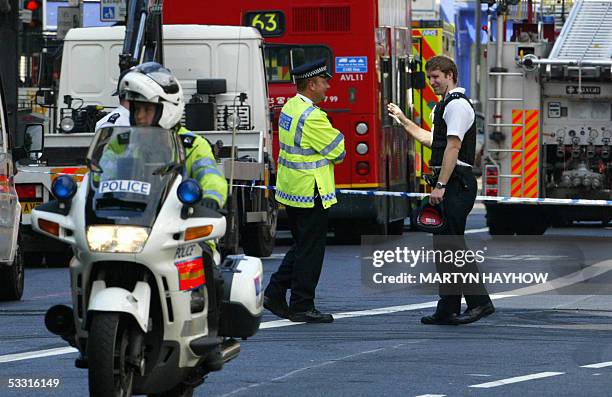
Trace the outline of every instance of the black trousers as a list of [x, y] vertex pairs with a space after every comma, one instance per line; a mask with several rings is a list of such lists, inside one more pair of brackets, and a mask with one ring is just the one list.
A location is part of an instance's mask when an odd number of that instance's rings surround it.
[[302, 312], [314, 309], [315, 290], [319, 280], [324, 258], [326, 238], [328, 227], [328, 210], [323, 208], [320, 198], [316, 197], [314, 208], [301, 208], [286, 206], [287, 214], [294, 243], [285, 256], [277, 271], [271, 276], [270, 281], [265, 291], [266, 296], [285, 300], [287, 289], [292, 290], [289, 304], [290, 309], [295, 312]]
[[[477, 180], [469, 169], [461, 171], [457, 167], [447, 184], [443, 200], [444, 212], [446, 216], [447, 226], [444, 230], [434, 236], [434, 249], [444, 251], [466, 250], [466, 245], [464, 235], [467, 218], [474, 205], [477, 189]], [[462, 294], [465, 298], [468, 308], [487, 304], [490, 300], [484, 284], [470, 284], [468, 288], [460, 282], [449, 284], [441, 284], [439, 289], [440, 299], [437, 306], [437, 312], [443, 315], [447, 315], [453, 313], [460, 314]], [[467, 263], [460, 268], [453, 263], [436, 262], [436, 270], [438, 274], [449, 273], [478, 273], [479, 270], [475, 262]]]

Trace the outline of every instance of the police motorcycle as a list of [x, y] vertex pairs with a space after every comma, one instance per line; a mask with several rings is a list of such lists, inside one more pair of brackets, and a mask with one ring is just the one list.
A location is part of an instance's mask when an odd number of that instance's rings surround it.
[[38, 207], [32, 212], [34, 226], [37, 231], [70, 244], [75, 254], [70, 267], [73, 308], [62, 305], [52, 307], [46, 314], [45, 323], [48, 329], [79, 350], [80, 356], [75, 363], [77, 367], [88, 368], [90, 396], [129, 396], [133, 394], [146, 394], [150, 396], [190, 396], [209, 372], [218, 370], [239, 354], [240, 346], [236, 338], [249, 338], [258, 330], [263, 308], [262, 265], [258, 257], [230, 256], [221, 261], [220, 255], [209, 245], [225, 233], [226, 221], [221, 213], [203, 205], [199, 183], [184, 177], [184, 150], [178, 136], [168, 130], [156, 127], [115, 127], [100, 130], [95, 136], [87, 157], [89, 171], [79, 188], [69, 176], [58, 176], [51, 187], [56, 200]]

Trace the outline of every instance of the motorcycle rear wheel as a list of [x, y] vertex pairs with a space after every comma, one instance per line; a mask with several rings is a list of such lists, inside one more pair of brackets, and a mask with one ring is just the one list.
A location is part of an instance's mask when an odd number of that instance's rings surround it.
[[90, 396], [95, 397], [99, 396], [126, 397], [131, 396], [134, 380], [134, 368], [129, 366], [127, 359], [129, 348], [130, 327], [137, 326], [127, 318], [118, 313], [108, 313], [100, 312], [93, 314], [87, 345], [87, 353], [89, 365], [89, 386]]

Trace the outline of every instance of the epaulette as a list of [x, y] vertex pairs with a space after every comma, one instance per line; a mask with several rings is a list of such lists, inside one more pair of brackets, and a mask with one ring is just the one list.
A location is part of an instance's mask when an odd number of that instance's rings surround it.
[[192, 148], [194, 143], [196, 139], [196, 137], [197, 136], [184, 134], [185, 135], [181, 135], [181, 139], [184, 147], [187, 148]]
[[110, 115], [107, 121], [108, 122], [114, 124], [121, 115], [118, 113], [114, 113]]

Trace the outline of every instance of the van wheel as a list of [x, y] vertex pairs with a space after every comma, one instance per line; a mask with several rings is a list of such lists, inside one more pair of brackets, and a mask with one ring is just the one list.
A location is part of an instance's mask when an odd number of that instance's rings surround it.
[[34, 267], [41, 267], [43, 262], [44, 257], [43, 253], [37, 252], [24, 252], [23, 255], [23, 261], [25, 266]]
[[23, 294], [24, 288], [24, 268], [23, 259], [19, 245], [18, 244], [16, 253], [12, 264], [0, 264], [0, 301], [7, 301], [20, 300]]
[[246, 255], [258, 257], [268, 257], [272, 254], [275, 244], [276, 233], [278, 214], [278, 205], [272, 196], [265, 200], [267, 208], [266, 207], [267, 222], [258, 224], [247, 224], [240, 240], [241, 244]]

